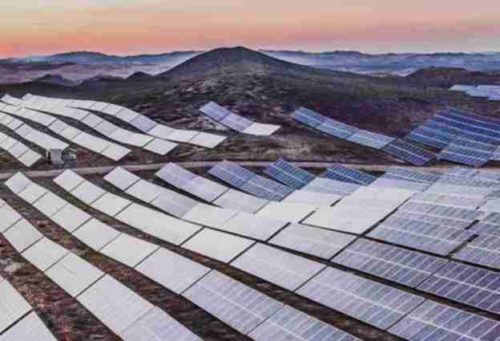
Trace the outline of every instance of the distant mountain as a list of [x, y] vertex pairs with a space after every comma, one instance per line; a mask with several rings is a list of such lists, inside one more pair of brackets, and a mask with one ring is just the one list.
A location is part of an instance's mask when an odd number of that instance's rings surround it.
[[484, 84], [493, 85], [500, 84], [500, 71], [473, 71], [461, 68], [434, 68], [421, 69], [405, 77], [405, 80], [411, 83], [415, 83], [420, 85], [427, 86], [448, 88], [456, 84], [473, 85], [479, 85]]
[[419, 69], [434, 67], [461, 68], [475, 71], [496, 70], [500, 70], [500, 53], [436, 53], [424, 54], [406, 53], [398, 54], [394, 53], [382, 54], [367, 54], [354, 51], [338, 51], [318, 53], [312, 53], [300, 51], [261, 51], [270, 56], [298, 64], [307, 65], [320, 68], [370, 74], [388, 74], [407, 75]]
[[232, 48], [221, 48], [212, 50], [198, 55], [165, 72], [158, 75], [160, 77], [205, 77], [212, 75], [243, 74], [252, 74], [256, 75], [270, 72], [275, 73], [283, 73], [292, 74], [295, 72], [324, 73], [324, 71], [274, 58], [265, 54], [243, 47], [236, 47]]
[[80, 51], [78, 52], [72, 52], [43, 56], [33, 56], [21, 58], [3, 60], [3, 62], [20, 63], [42, 63], [65, 63], [88, 64], [150, 64], [173, 63], [178, 63], [190, 58], [198, 54], [198, 51], [183, 51], [158, 54], [146, 54], [127, 56], [123, 56], [109, 55], [97, 52]]
[[47, 74], [47, 75], [41, 77], [37, 79], [33, 80], [33, 82], [56, 85], [66, 86], [70, 87], [78, 85], [80, 82], [75, 81], [67, 79], [60, 75], [55, 74], [55, 75], [51, 74]]

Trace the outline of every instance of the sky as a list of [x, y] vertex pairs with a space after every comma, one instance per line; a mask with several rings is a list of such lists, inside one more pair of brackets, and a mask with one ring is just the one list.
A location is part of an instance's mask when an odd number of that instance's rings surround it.
[[0, 1], [0, 57], [14, 57], [86, 50], [122, 55], [131, 54], [167, 52], [177, 50], [203, 50], [217, 47], [243, 45], [251, 48], [304, 50], [313, 51], [354, 50], [376, 53], [389, 52], [500, 51], [500, 1], [495, 0], [137, 0], [17, 0], [13, 1]]

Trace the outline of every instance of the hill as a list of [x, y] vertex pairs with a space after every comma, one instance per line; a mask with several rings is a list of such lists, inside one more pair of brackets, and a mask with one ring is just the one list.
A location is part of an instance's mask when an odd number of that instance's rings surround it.
[[170, 70], [158, 75], [159, 77], [163, 77], [176, 78], [174, 77], [193, 78], [206, 77], [211, 75], [244, 74], [254, 74], [285, 73], [289, 74], [299, 72], [308, 72], [314, 74], [322, 74], [325, 72], [313, 68], [283, 61], [249, 49], [244, 47], [236, 47], [232, 48], [221, 48], [200, 54], [184, 62]]

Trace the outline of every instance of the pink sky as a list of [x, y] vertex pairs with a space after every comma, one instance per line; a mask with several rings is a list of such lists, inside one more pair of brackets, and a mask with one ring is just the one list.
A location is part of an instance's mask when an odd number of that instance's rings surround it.
[[120, 54], [151, 53], [190, 49], [205, 49], [222, 46], [244, 45], [253, 48], [298, 49], [317, 51], [344, 49], [352, 49], [370, 52], [433, 51], [485, 51], [500, 50], [500, 1], [486, 0], [320, 0], [251, 0], [178, 0], [17, 0], [0, 2], [0, 57], [44, 54], [78, 50], [88, 50]]

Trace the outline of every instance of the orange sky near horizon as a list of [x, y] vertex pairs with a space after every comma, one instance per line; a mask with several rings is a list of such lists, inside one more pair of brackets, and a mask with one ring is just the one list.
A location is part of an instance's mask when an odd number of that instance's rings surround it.
[[206, 49], [222, 46], [244, 45], [253, 48], [296, 49], [319, 51], [349, 49], [369, 52], [436, 51], [487, 51], [500, 50], [500, 1], [486, 0], [467, 1], [457, 0], [301, 0], [276, 1], [253, 0], [215, 0], [207, 1], [183, 0], [74, 0], [70, 2], [61, 0], [18, 0], [11, 3], [0, 2], [0, 57], [36, 55], [72, 51], [87, 50], [118, 54], [155, 53], [177, 50]]

